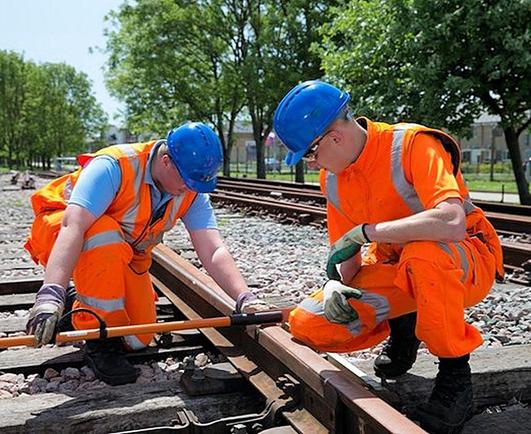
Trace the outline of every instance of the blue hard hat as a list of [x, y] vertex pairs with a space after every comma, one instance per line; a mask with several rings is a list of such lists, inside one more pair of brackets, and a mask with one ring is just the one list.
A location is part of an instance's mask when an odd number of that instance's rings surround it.
[[168, 134], [167, 139], [167, 143], [170, 157], [177, 168], [187, 187], [193, 191], [203, 193], [211, 192], [215, 189], [217, 181], [217, 173], [220, 168], [223, 161], [223, 155], [222, 146], [219, 137], [215, 134], [213, 130], [203, 123], [195, 122], [189, 122], [171, 130]]
[[310, 80], [296, 86], [287, 93], [276, 109], [273, 121], [275, 133], [289, 150], [285, 160], [286, 164], [291, 166], [299, 162], [314, 141], [324, 133], [329, 126], [339, 115], [350, 99], [349, 95], [334, 86], [319, 80]]

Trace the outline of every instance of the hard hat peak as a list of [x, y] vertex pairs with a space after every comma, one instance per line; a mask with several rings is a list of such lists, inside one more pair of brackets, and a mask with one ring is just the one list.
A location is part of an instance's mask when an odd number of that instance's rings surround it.
[[275, 132], [279, 138], [289, 150], [286, 160], [286, 164], [293, 165], [300, 161], [314, 140], [321, 136], [344, 108], [350, 99], [349, 95], [332, 85], [319, 80], [310, 80], [299, 84], [290, 90], [281, 101], [275, 112], [273, 123]]

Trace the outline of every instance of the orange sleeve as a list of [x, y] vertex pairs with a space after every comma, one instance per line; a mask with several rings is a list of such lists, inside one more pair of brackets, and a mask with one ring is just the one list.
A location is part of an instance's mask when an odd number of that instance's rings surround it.
[[409, 159], [409, 167], [405, 166], [408, 181], [412, 183], [415, 190], [419, 198], [425, 209], [431, 209], [441, 202], [451, 198], [458, 198], [462, 200], [457, 180], [453, 174], [453, 167], [450, 154], [444, 148], [442, 144], [437, 138], [430, 134], [420, 133], [414, 138], [410, 148]]

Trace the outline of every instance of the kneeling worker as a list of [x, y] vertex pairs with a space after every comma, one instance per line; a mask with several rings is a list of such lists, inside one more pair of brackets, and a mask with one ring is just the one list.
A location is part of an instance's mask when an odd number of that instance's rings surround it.
[[[472, 204], [459, 167], [460, 151], [457, 142], [444, 132], [419, 125], [402, 123], [393, 125], [371, 121], [365, 118], [352, 119], [348, 110], [349, 94], [323, 81], [309, 81], [296, 86], [281, 101], [275, 113], [274, 126], [277, 136], [290, 149], [285, 163], [292, 165], [304, 158], [311, 167], [320, 168], [321, 189], [327, 199], [327, 223], [331, 246], [326, 269], [330, 282], [303, 302], [290, 315], [290, 330], [295, 337], [322, 351], [349, 352], [374, 346], [391, 334], [383, 353], [375, 361], [375, 372], [382, 377], [395, 377], [405, 373], [414, 363], [420, 341], [424, 341], [430, 352], [439, 358], [439, 372], [429, 401], [418, 408], [413, 416], [430, 432], [453, 432], [460, 429], [472, 413], [473, 405], [469, 354], [483, 343], [478, 330], [464, 321], [464, 308], [479, 303], [488, 293], [497, 274], [503, 276], [502, 253], [498, 237], [482, 211]], [[364, 243], [371, 243], [362, 258], [360, 251]]]
[[[97, 314], [110, 326], [156, 323], [155, 295], [148, 271], [151, 264], [151, 251], [180, 217], [189, 233], [192, 243], [204, 267], [226, 293], [237, 301], [237, 310], [245, 310], [248, 303], [260, 309], [220, 236], [208, 195], [215, 187], [223, 156], [220, 140], [209, 127], [201, 123], [188, 123], [170, 131], [166, 140], [111, 146], [77, 158], [81, 166], [77, 171], [52, 181], [33, 195], [31, 200], [35, 218], [30, 235], [25, 246], [35, 261], [45, 266], [44, 283], [37, 295], [27, 326], [28, 333], [35, 334], [38, 345], [52, 341], [58, 320], [64, 312], [67, 301], [66, 287], [72, 276], [77, 292], [72, 307], [89, 309]], [[125, 359], [124, 349], [137, 350], [146, 347], [152, 339], [152, 333], [134, 336], [88, 341], [85, 347], [87, 362], [98, 378], [110, 384], [121, 384], [135, 381], [140, 372]], [[92, 314], [81, 312], [73, 315], [72, 322], [75, 329], [97, 328], [99, 324]]]

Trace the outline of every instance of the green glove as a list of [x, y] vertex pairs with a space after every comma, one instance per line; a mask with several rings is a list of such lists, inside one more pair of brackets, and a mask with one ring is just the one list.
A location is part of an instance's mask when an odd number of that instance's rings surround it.
[[351, 306], [348, 302], [349, 297], [358, 299], [362, 297], [362, 293], [360, 290], [342, 284], [335, 280], [330, 280], [323, 286], [323, 293], [324, 313], [327, 320], [334, 323], [342, 324], [354, 321], [359, 317], [358, 313]]
[[341, 278], [336, 266], [356, 255], [361, 249], [362, 245], [370, 241], [365, 234], [364, 229], [365, 224], [363, 224], [355, 227], [344, 235], [333, 244], [329, 252], [327, 263], [327, 275], [329, 279], [341, 281]]

